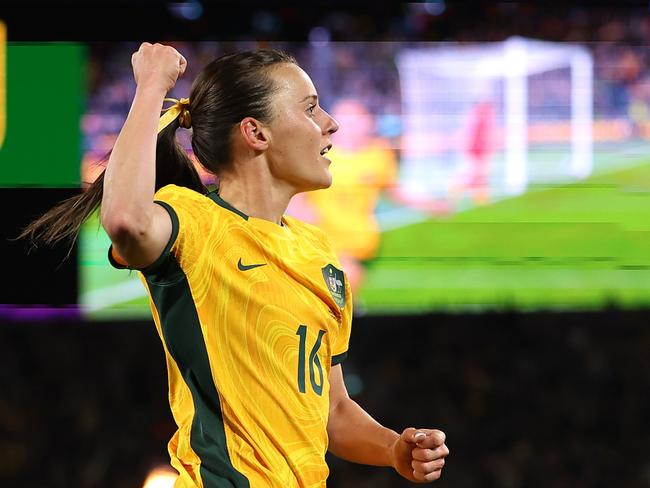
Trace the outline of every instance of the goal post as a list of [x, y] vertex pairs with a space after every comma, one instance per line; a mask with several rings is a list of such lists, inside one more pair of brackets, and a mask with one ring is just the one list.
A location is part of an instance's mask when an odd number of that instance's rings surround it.
[[424, 200], [449, 196], [457, 181], [467, 181], [468, 172], [474, 175], [469, 179], [490, 187], [491, 199], [524, 193], [533, 184], [565, 183], [591, 175], [593, 153], [592, 144], [593, 64], [592, 55], [585, 46], [514, 37], [501, 42], [465, 44], [449, 43], [411, 45], [402, 49], [396, 58], [400, 81], [403, 126], [401, 182], [403, 189], [415, 199]]

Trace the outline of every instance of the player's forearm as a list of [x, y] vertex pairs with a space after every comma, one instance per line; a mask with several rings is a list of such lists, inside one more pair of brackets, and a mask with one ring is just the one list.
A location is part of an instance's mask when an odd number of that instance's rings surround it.
[[347, 398], [340, 401], [335, 409], [331, 411], [328, 423], [329, 451], [336, 456], [349, 461], [363, 464], [379, 466], [392, 466], [392, 447], [395, 441], [400, 436], [396, 432], [383, 426], [376, 421], [355, 402], [351, 399]]
[[157, 133], [157, 127], [165, 93], [161, 88], [153, 85], [138, 85], [135, 97], [125, 123], [114, 145], [104, 176], [103, 198], [101, 206], [102, 222], [106, 226], [112, 224], [119, 227], [126, 221], [136, 229], [146, 226], [148, 215], [147, 209], [152, 205], [155, 183], [155, 168]]

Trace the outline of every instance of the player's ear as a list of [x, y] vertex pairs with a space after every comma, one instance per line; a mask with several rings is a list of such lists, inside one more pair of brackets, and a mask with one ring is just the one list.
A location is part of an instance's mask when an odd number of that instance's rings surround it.
[[239, 123], [239, 130], [246, 145], [252, 149], [259, 151], [263, 151], [268, 148], [269, 140], [266, 126], [256, 119], [252, 117], [246, 117]]

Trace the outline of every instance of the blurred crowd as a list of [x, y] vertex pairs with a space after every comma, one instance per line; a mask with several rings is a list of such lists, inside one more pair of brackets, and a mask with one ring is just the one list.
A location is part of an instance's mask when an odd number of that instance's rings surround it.
[[[325, 108], [329, 108], [340, 96], [357, 97], [378, 117], [378, 133], [393, 138], [400, 134], [400, 82], [394, 58], [402, 43], [437, 41], [468, 43], [503, 41], [514, 35], [535, 39], [585, 45], [594, 56], [594, 118], [625, 118], [640, 127], [650, 119], [650, 8], [640, 8], [575, 6], [551, 7], [518, 3], [502, 3], [468, 4], [463, 10], [456, 2], [422, 2], [403, 5], [402, 11], [389, 22], [374, 21], [369, 15], [351, 15], [342, 9], [325, 12], [301, 39], [289, 28], [286, 10], [259, 10], [250, 16], [250, 35], [237, 40], [199, 41], [200, 35], [194, 34], [191, 41], [168, 40], [191, 61], [186, 75], [179, 80], [171, 96], [181, 97], [189, 94], [192, 80], [200, 68], [219, 55], [236, 50], [270, 46], [289, 50], [315, 81]], [[110, 149], [128, 111], [134, 88], [130, 60], [131, 53], [138, 49], [139, 42], [91, 42], [87, 113], [83, 120], [84, 147], [97, 155]], [[165, 37], [146, 40], [166, 42]]]
[[[175, 42], [169, 42], [189, 60], [188, 68], [168, 96], [178, 98], [187, 97], [191, 90], [191, 83], [201, 69], [219, 55], [241, 50], [269, 47], [284, 49], [293, 54], [315, 81], [322, 104], [327, 110], [343, 95], [360, 98], [380, 120], [379, 128], [383, 134], [393, 136], [398, 135], [393, 116], [399, 112], [399, 80], [392, 56], [395, 52], [395, 47], [361, 43], [329, 44], [290, 42], [233, 41]], [[130, 61], [131, 54], [138, 49], [139, 43], [129, 42], [101, 43], [90, 46], [89, 87], [86, 113], [82, 122], [84, 151], [92, 151], [94, 157], [109, 150], [126, 117], [135, 89]], [[187, 133], [179, 131], [179, 136], [184, 144], [189, 148]]]
[[[446, 432], [450, 452], [441, 487], [574, 488], [609, 486], [640, 488], [650, 485], [650, 461], [647, 456], [650, 425], [647, 421], [647, 394], [650, 389], [650, 330], [645, 313], [608, 312], [587, 314], [557, 314], [433, 315], [413, 317], [363, 317], [356, 319], [348, 358], [342, 365], [352, 397], [385, 425], [397, 430], [410, 426], [435, 426]], [[165, 447], [175, 428], [169, 412], [163, 350], [152, 322], [73, 324], [64, 322], [45, 324], [0, 324], [0, 353], [4, 359], [0, 379], [0, 487], [140, 488], [149, 470], [169, 463]], [[389, 488], [409, 486], [389, 469], [357, 465], [329, 456], [331, 488]]]

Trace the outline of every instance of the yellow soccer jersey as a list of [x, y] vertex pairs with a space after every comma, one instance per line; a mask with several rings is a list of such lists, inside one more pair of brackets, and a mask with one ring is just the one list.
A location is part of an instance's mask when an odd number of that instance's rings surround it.
[[[157, 192], [154, 199], [169, 212], [174, 226], [170, 242], [159, 259], [140, 273], [149, 293], [152, 313], [165, 350], [169, 380], [169, 401], [178, 429], [168, 445], [172, 465], [181, 473], [175, 487], [323, 487], [329, 472], [325, 460], [328, 443], [326, 430], [329, 410], [329, 373], [332, 365], [342, 361], [347, 353], [352, 313], [351, 294], [339, 263], [321, 230], [285, 215], [282, 226], [243, 214], [222, 200], [215, 191], [206, 196], [183, 187], [168, 184]], [[112, 263], [120, 267], [111, 251]]]
[[316, 208], [317, 218], [316, 223], [328, 236], [337, 252], [363, 260], [373, 258], [379, 243], [380, 235], [374, 212], [381, 192], [395, 181], [397, 170], [397, 164], [394, 150], [381, 140], [377, 140], [368, 146], [349, 152], [334, 146], [327, 155], [333, 162], [330, 168], [333, 178], [333, 182], [330, 188], [307, 193], [308, 202]]

